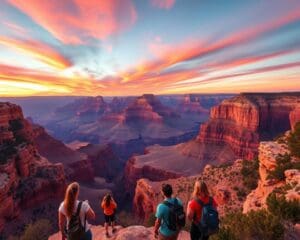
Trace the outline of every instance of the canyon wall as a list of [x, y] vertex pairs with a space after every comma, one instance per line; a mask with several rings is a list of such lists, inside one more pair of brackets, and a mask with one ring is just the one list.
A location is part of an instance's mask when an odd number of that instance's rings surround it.
[[290, 115], [293, 122], [296, 115], [292, 113], [296, 108], [300, 106], [300, 93], [282, 93], [258, 94], [244, 93], [230, 99], [226, 99], [218, 106], [211, 108], [210, 119], [207, 123], [202, 125], [197, 139], [200, 142], [205, 144], [228, 145], [230, 146], [238, 158], [248, 159], [250, 160], [257, 156], [259, 142], [263, 140], [269, 140], [283, 133], [291, 128]]
[[64, 165], [65, 173], [66, 177], [71, 181], [93, 181], [94, 175], [94, 171], [91, 162], [86, 154], [75, 151], [66, 146], [65, 144], [49, 135], [44, 128], [36, 124], [32, 124], [34, 138], [33, 139], [38, 151], [42, 156], [46, 158], [52, 163], [61, 163]]
[[295, 124], [298, 122], [300, 122], [300, 106], [299, 106], [296, 108], [291, 112], [289, 118], [290, 116], [290, 123], [292, 130], [294, 130]]
[[[299, 190], [300, 186], [300, 170], [294, 169], [289, 169], [284, 172], [285, 179], [281, 181], [279, 180], [270, 178], [270, 171], [274, 170], [277, 165], [276, 158], [290, 153], [287, 146], [285, 142], [274, 142], [271, 141], [267, 142], [261, 142], [259, 146], [259, 179], [257, 188], [252, 191], [247, 197], [244, 203], [243, 208], [244, 213], [248, 212], [252, 210], [257, 210], [263, 208], [268, 208], [266, 203], [268, 195], [278, 189], [278, 190], [288, 185], [290, 186], [288, 190], [284, 193], [286, 199], [291, 200], [298, 199], [300, 202], [300, 194]], [[292, 161], [300, 161], [295, 159]]]
[[39, 155], [33, 139], [34, 135], [30, 123], [24, 119], [22, 111], [19, 106], [9, 103], [0, 103], [0, 192], [0, 232], [25, 210], [38, 205], [50, 199], [62, 198], [65, 187], [65, 178], [63, 164], [52, 164], [46, 159]]

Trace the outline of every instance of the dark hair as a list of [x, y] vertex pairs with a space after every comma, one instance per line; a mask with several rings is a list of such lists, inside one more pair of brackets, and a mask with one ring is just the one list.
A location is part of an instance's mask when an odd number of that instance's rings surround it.
[[107, 194], [105, 197], [105, 203], [106, 207], [109, 207], [110, 205], [110, 201], [111, 203], [112, 198], [110, 194]]
[[173, 193], [172, 186], [169, 184], [163, 184], [162, 186], [162, 190], [163, 194], [167, 197], [171, 197]]

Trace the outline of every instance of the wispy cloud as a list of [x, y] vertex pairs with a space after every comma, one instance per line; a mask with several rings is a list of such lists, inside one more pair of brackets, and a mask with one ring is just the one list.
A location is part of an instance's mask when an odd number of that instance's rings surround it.
[[175, 3], [175, 0], [150, 0], [152, 5], [155, 7], [163, 9], [168, 9], [172, 8]]
[[112, 35], [120, 32], [134, 24], [137, 18], [137, 14], [134, 6], [131, 0], [112, 0], [108, 1], [88, 0], [49, 1], [31, 0], [29, 5], [28, 1], [19, 0], [8, 0], [11, 4], [33, 19], [36, 23], [40, 25], [48, 31], [55, 37], [64, 43], [69, 44], [84, 44], [89, 38], [104, 39]]
[[31, 40], [18, 40], [2, 36], [0, 36], [0, 44], [4, 45], [24, 54], [34, 58], [48, 65], [57, 69], [64, 69], [71, 66], [72, 64], [70, 60], [65, 57], [56, 50], [48, 45], [41, 42], [39, 42]]

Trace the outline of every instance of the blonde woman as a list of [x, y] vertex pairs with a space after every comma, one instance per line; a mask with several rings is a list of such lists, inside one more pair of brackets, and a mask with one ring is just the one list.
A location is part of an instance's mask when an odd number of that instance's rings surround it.
[[205, 240], [209, 239], [209, 235], [205, 230], [201, 230], [201, 226], [202, 212], [203, 208], [208, 206], [214, 210], [211, 211], [215, 211], [216, 216], [218, 219], [217, 210], [216, 212], [217, 205], [215, 201], [209, 194], [208, 188], [205, 182], [201, 181], [201, 179], [199, 179], [195, 182], [193, 194], [193, 198], [188, 204], [187, 211], [187, 215], [188, 219], [192, 222], [190, 231], [191, 239], [192, 240]]
[[68, 239], [69, 240], [92, 240], [92, 235], [89, 224], [87, 223], [86, 219], [95, 219], [95, 214], [93, 210], [88, 203], [88, 201], [82, 201], [84, 202], [78, 200], [80, 186], [77, 182], [73, 182], [67, 187], [64, 201], [60, 204], [59, 211], [59, 228], [62, 234], [62, 240]]

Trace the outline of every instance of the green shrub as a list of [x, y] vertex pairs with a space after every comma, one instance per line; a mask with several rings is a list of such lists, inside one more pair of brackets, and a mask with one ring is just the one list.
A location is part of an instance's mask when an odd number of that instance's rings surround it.
[[248, 240], [253, 240], [257, 239], [264, 240], [276, 240], [283, 239], [284, 233], [284, 227], [280, 220], [280, 218], [269, 213], [265, 210], [261, 210], [257, 211], [252, 211], [246, 214], [243, 214], [240, 212], [229, 214], [221, 220], [222, 225], [219, 233], [212, 237], [211, 239], [216, 240], [228, 240], [226, 239], [235, 240], [241, 239]]
[[284, 172], [289, 169], [300, 169], [300, 162], [292, 162], [291, 159], [291, 155], [286, 153], [287, 154], [281, 155], [283, 154], [279, 154], [276, 159], [276, 166], [274, 170], [270, 171], [269, 172], [268, 179], [276, 179], [282, 181], [286, 178], [285, 177]]
[[23, 127], [23, 125], [22, 120], [18, 119], [14, 119], [16, 120], [10, 120], [9, 124], [10, 126], [10, 130], [14, 132], [17, 131], [21, 130]]
[[288, 145], [292, 155], [298, 157], [300, 157], [300, 122], [297, 122], [295, 126], [294, 131], [289, 135], [288, 140]]
[[47, 240], [51, 233], [52, 228], [51, 223], [49, 220], [45, 219], [42, 219], [37, 221], [32, 224], [27, 225], [26, 229], [25, 229], [24, 233], [20, 238], [20, 240]]
[[300, 222], [300, 202], [296, 200], [291, 201], [287, 201], [284, 196], [277, 196], [276, 193], [272, 193], [268, 196], [267, 201], [267, 203], [268, 209], [271, 213], [284, 219], [285, 220], [292, 221], [290, 222], [296, 223]]
[[152, 213], [146, 221], [145, 224], [147, 227], [151, 227], [154, 226], [156, 218], [154, 213]]
[[245, 160], [242, 163], [242, 167], [241, 172], [243, 179], [243, 183], [246, 188], [251, 191], [257, 187], [257, 183], [259, 178], [258, 167], [259, 169], [259, 163], [258, 158], [256, 158], [251, 161]]

